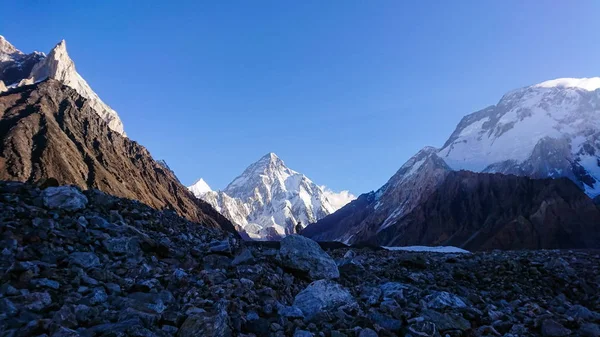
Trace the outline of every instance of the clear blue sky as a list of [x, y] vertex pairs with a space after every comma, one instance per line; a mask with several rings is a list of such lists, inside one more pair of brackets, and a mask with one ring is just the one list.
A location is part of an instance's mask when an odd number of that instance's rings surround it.
[[600, 75], [600, 1], [396, 1], [216, 1], [212, 2], [122, 1], [55, 1], [3, 1], [0, 33], [24, 52], [48, 51], [63, 38], [78, 70], [98, 94], [120, 114], [129, 137], [146, 146], [156, 158], [164, 158], [186, 185], [202, 176], [214, 188], [222, 188], [252, 162], [273, 150], [291, 167], [336, 190], [347, 189], [357, 194], [378, 188], [414, 153], [426, 145], [441, 146], [464, 115], [496, 103], [507, 90], [559, 77], [588, 77]]

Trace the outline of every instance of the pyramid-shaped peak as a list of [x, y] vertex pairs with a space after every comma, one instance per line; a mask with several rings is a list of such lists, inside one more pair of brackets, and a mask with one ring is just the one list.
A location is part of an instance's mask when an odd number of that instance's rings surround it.
[[0, 53], [7, 54], [13, 54], [15, 53], [22, 54], [22, 52], [13, 46], [9, 41], [4, 38], [4, 36], [0, 35]]
[[204, 193], [211, 192], [212, 190], [208, 184], [201, 178], [200, 179], [196, 181], [193, 185], [189, 186], [188, 188], [194, 195], [198, 197], [204, 194]]
[[280, 158], [275, 154], [276, 153], [270, 152], [268, 153], [261, 158], [261, 160], [263, 159], [272, 160], [276, 160]]
[[275, 153], [271, 152], [269, 152], [258, 160], [255, 164], [256, 165], [251, 165], [251, 167], [254, 166], [260, 166], [258, 167], [274, 165], [281, 166], [285, 166], [285, 165], [282, 159], [278, 157]]

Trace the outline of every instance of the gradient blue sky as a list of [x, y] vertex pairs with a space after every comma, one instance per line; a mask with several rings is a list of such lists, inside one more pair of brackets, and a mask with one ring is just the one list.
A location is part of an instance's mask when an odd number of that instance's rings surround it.
[[464, 115], [496, 103], [506, 91], [557, 77], [590, 77], [600, 75], [600, 1], [348, 1], [216, 1], [212, 2], [122, 1], [58, 1], [32, 0], [2, 2], [0, 33], [24, 52], [49, 51], [60, 39], [66, 39], [69, 52], [81, 74], [104, 101], [119, 112], [129, 137], [146, 146], [157, 159], [165, 159], [186, 186], [202, 176], [213, 188], [223, 188], [248, 165], [269, 151], [277, 153], [290, 167], [335, 190], [347, 189], [356, 194], [379, 188], [413, 154], [426, 145], [441, 146]]

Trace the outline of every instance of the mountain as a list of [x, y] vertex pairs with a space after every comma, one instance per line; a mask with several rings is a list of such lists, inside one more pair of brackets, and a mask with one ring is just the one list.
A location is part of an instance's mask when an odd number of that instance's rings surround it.
[[111, 129], [125, 136], [123, 125], [117, 113], [101, 100], [76, 70], [74, 63], [67, 53], [66, 44], [64, 40], [56, 45], [47, 56], [43, 53], [35, 52], [26, 55], [10, 44], [4, 37], [0, 35], [0, 81], [4, 83], [0, 85], [0, 93], [3, 86], [11, 88], [32, 84], [48, 79], [54, 79], [74, 89], [83, 97], [87, 99], [92, 110], [108, 123]]
[[426, 147], [406, 162], [388, 182], [377, 191], [365, 194], [331, 215], [306, 228], [302, 234], [317, 240], [386, 245], [452, 245], [470, 249], [523, 248], [600, 247], [600, 240], [596, 234], [600, 228], [598, 209], [585, 193], [592, 197], [598, 195], [600, 129], [598, 119], [600, 112], [600, 78], [585, 79], [559, 79], [516, 90], [504, 95], [498, 104], [464, 117], [441, 149]]
[[572, 180], [593, 198], [600, 193], [600, 77], [579, 79], [567, 78], [548, 81], [513, 91], [503, 96], [498, 104], [465, 116], [439, 152], [440, 157], [454, 170], [462, 169], [480, 172], [492, 172], [521, 175], [535, 178], [558, 177], [566, 177]]
[[315, 222], [336, 210], [328, 198], [326, 193], [333, 193], [317, 185], [304, 175], [287, 167], [283, 161], [273, 153], [269, 153], [247, 168], [241, 175], [236, 178], [222, 191], [212, 191], [203, 178], [188, 188], [198, 197], [208, 202], [253, 239], [277, 239], [288, 234], [294, 233], [294, 228], [299, 221], [304, 227], [309, 223]]
[[91, 100], [85, 98], [74, 89], [56, 80], [48, 79], [34, 84], [21, 86], [0, 94], [0, 180], [13, 180], [34, 182], [54, 177], [61, 184], [74, 184], [84, 189], [95, 188], [115, 196], [138, 200], [157, 209], [170, 208], [188, 219], [207, 226], [235, 232], [233, 225], [208, 204], [196, 198], [179, 182], [172, 172], [156, 162], [144, 147], [111, 129], [105, 120], [98, 115]]
[[212, 190], [208, 184], [201, 178], [195, 183], [191, 186], [187, 187], [194, 195], [199, 197], [208, 192], [212, 192]]

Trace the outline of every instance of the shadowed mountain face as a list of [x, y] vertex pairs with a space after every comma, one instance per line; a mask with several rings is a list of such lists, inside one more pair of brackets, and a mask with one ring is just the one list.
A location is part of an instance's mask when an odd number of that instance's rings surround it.
[[465, 171], [449, 173], [444, 181], [429, 198], [417, 207], [409, 214], [372, 236], [369, 228], [356, 237], [357, 241], [374, 237], [379, 244], [387, 246], [422, 245], [445, 245], [456, 246], [470, 250], [512, 249], [573, 248], [589, 248], [600, 247], [600, 212], [591, 199], [584, 194], [574, 183], [566, 178], [554, 179], [533, 179], [511, 175], [491, 174], [481, 174]]
[[171, 208], [190, 220], [212, 227], [216, 227], [235, 232], [233, 225], [208, 204], [196, 198], [179, 182], [172, 172], [155, 161], [144, 147], [110, 129], [105, 121], [100, 118], [90, 106], [89, 101], [70, 88], [54, 80], [48, 80], [37, 84], [11, 90], [0, 95], [0, 180], [36, 181], [46, 178], [56, 178], [60, 184], [74, 184], [84, 189], [95, 188], [116, 196], [135, 199], [155, 208]]
[[306, 228], [302, 234], [320, 240], [334, 240], [347, 232], [350, 227], [353, 234], [349, 243], [365, 243], [388, 246], [428, 245], [432, 246], [445, 245], [455, 246], [471, 250], [511, 249], [574, 248], [600, 248], [600, 212], [592, 200], [579, 189], [577, 185], [567, 178], [553, 179], [533, 179], [511, 175], [474, 173], [466, 171], [449, 171], [441, 183], [411, 211], [384, 226], [382, 224], [386, 219], [378, 216], [374, 209], [378, 201], [373, 193], [363, 195], [337, 212]]

